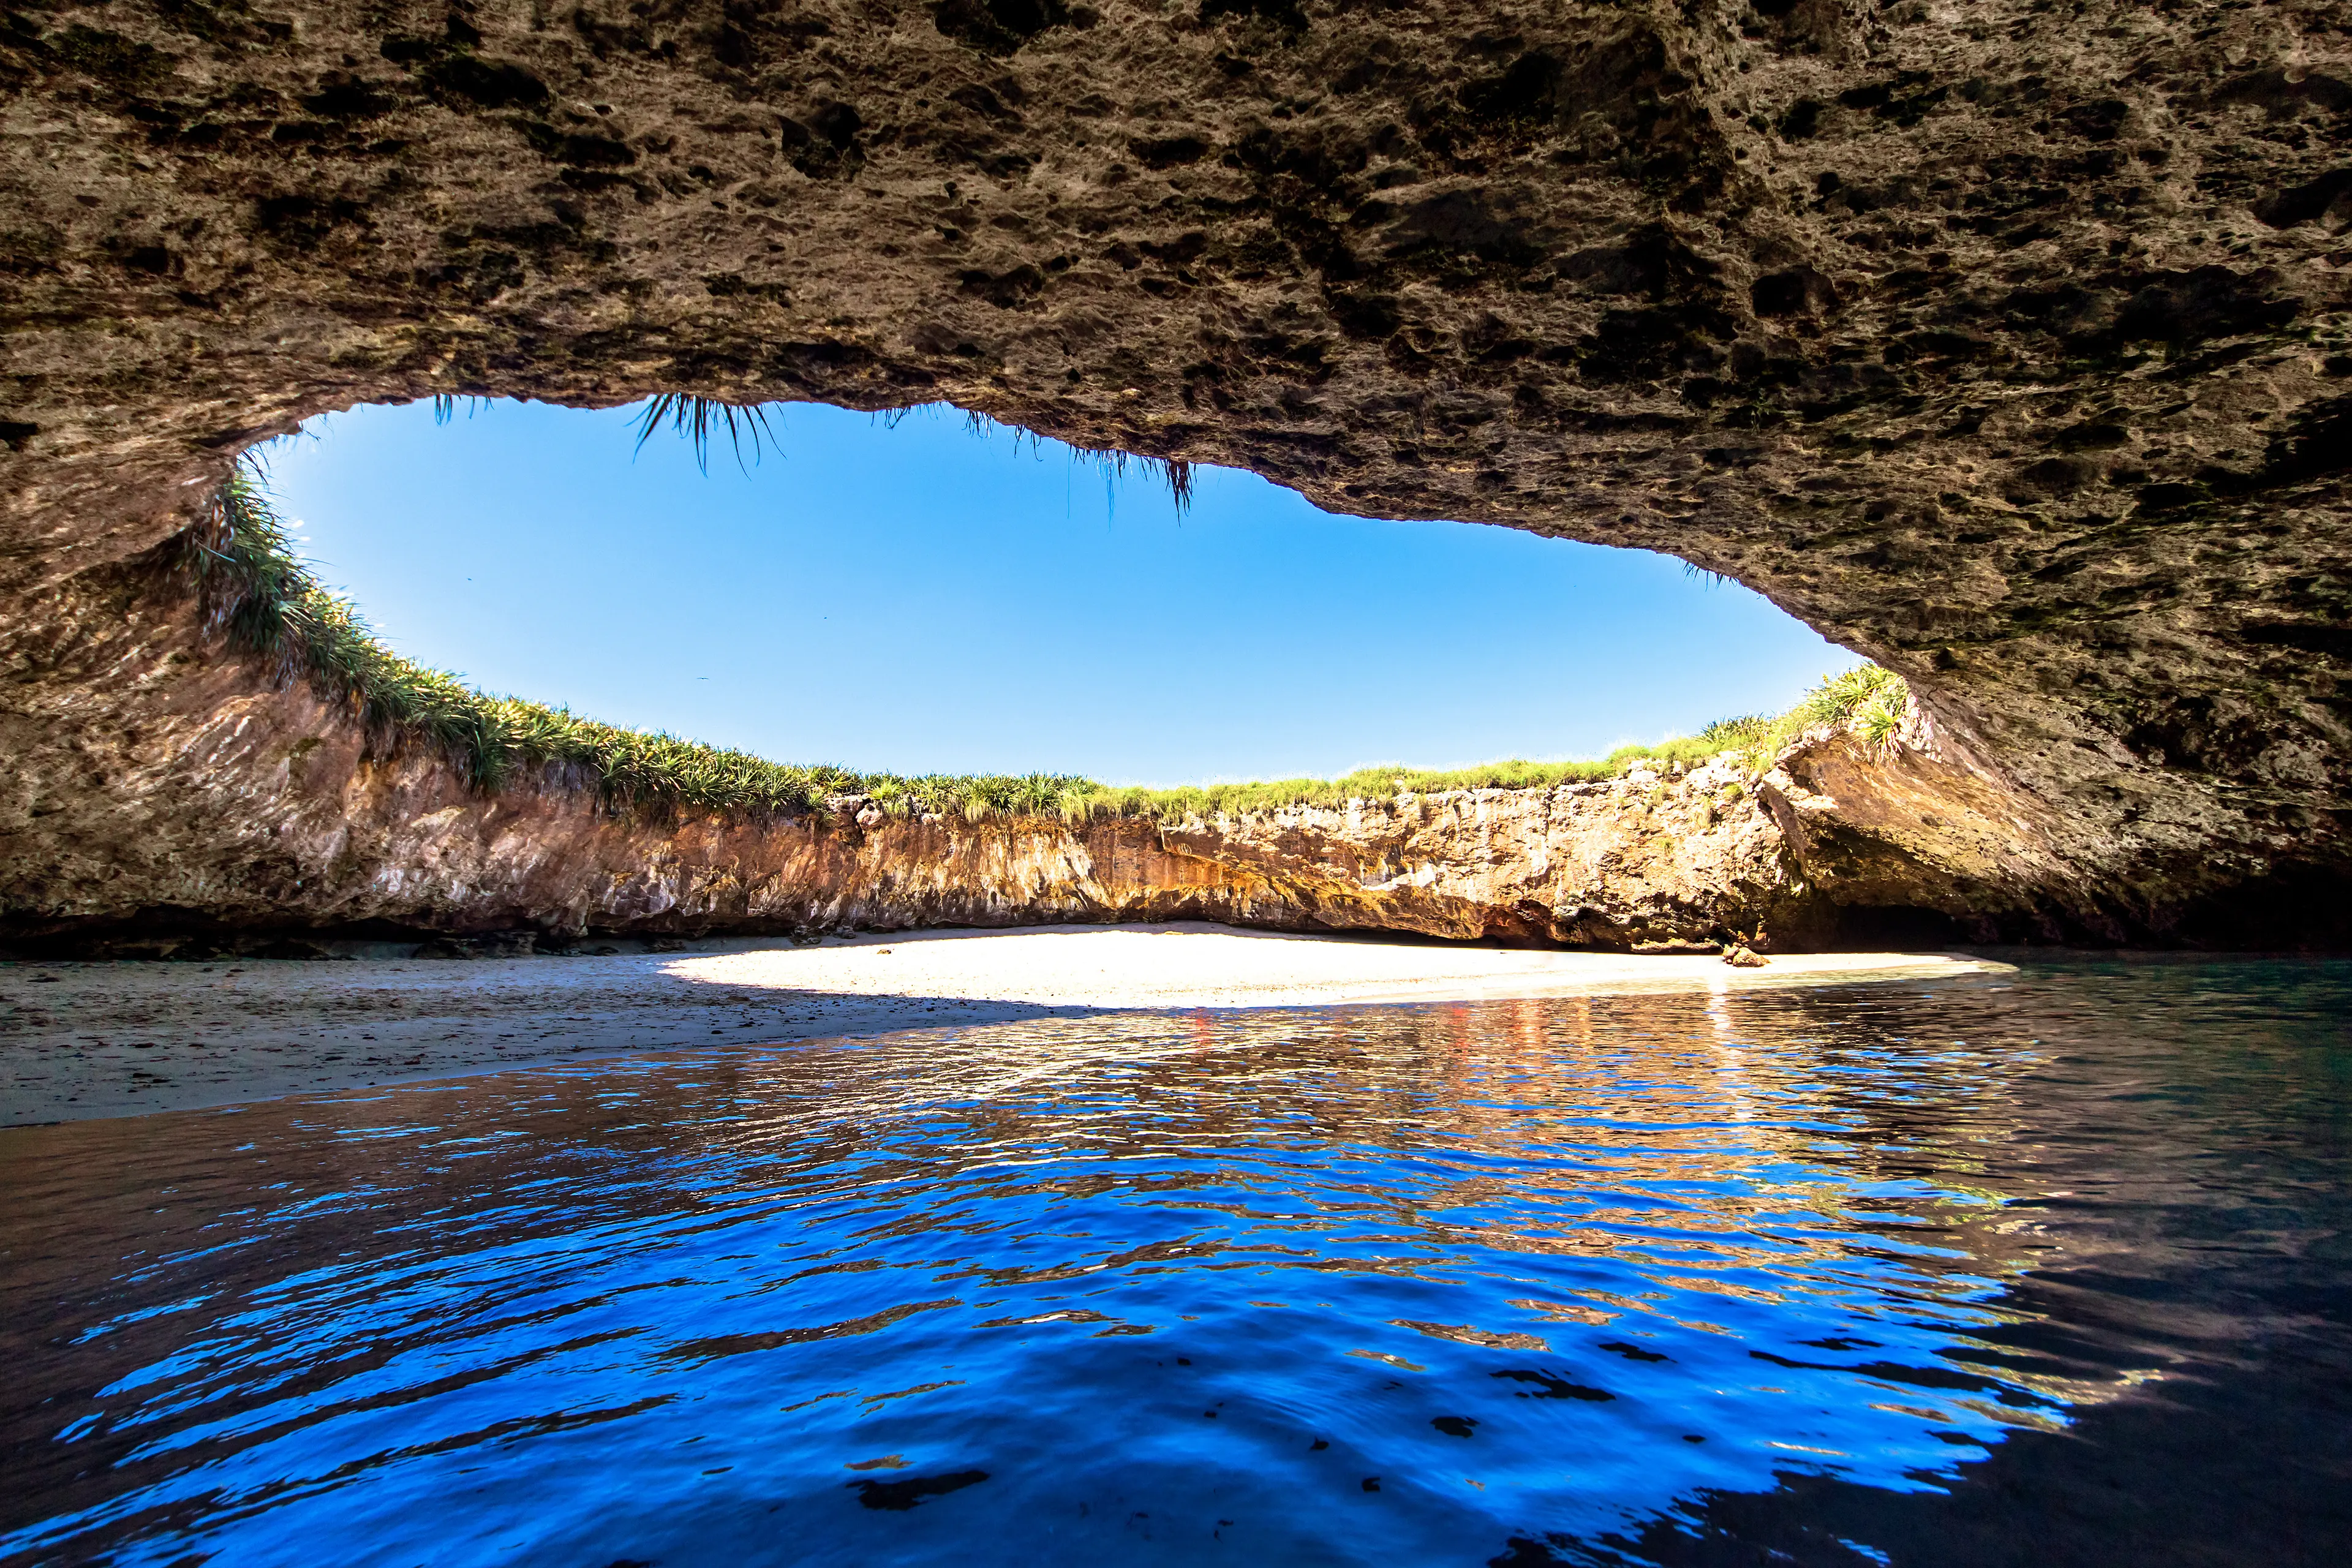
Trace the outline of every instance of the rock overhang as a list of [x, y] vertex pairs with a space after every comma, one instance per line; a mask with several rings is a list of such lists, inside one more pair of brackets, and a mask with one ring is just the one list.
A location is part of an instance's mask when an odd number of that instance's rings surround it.
[[2349, 321], [2342, 136], [2352, 107], [2343, 5], [2142, 8], [1839, 4], [1339, 8], [1304, 3], [1065, 5], [1046, 0], [952, 0], [938, 5], [512, 5], [79, 6], [33, 14], [0, 44], [7, 100], [0, 298], [9, 340], [0, 572], [22, 616], [43, 588], [163, 538], [242, 447], [330, 406], [434, 395], [508, 394], [603, 405], [658, 392], [887, 407], [942, 399], [1078, 445], [1250, 467], [1344, 512], [1467, 519], [1669, 552], [1733, 577], [1913, 679], [1956, 747], [2042, 806], [2064, 868], [2141, 925], [2281, 870], [2326, 882], [2345, 868]]

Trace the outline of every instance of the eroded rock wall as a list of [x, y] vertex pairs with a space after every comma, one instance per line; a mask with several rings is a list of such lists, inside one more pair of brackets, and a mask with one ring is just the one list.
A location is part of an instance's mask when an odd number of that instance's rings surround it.
[[501, 394], [602, 405], [659, 391], [888, 406], [940, 398], [1076, 442], [1252, 468], [1343, 512], [1465, 519], [1670, 552], [1731, 576], [1911, 679], [1948, 738], [2044, 821], [2074, 902], [2157, 931], [2229, 897], [2254, 909], [2288, 886], [2340, 908], [2352, 862], [2352, 558], [2345, 468], [2352, 458], [2352, 5], [2076, 0], [1335, 4], [1325, 0], [679, 0], [654, 7], [609, 0], [47, 0], [13, 9], [0, 40], [0, 617], [26, 625], [48, 584], [142, 552], [182, 525], [239, 447], [324, 409], [436, 394]]
[[1888, 760], [1842, 739], [1819, 738], [1759, 783], [1729, 763], [1538, 790], [1465, 792], [1179, 821], [900, 818], [850, 797], [798, 818], [664, 817], [599, 810], [593, 796], [554, 773], [485, 796], [433, 751], [390, 746], [304, 686], [275, 687], [201, 624], [184, 579], [146, 563], [85, 574], [45, 594], [39, 616], [0, 637], [0, 939], [135, 952], [188, 933], [803, 933], [812, 930], [1198, 917], [1279, 929], [1375, 930], [1619, 948], [1742, 940], [1783, 949], [1832, 945], [1852, 935], [1855, 910], [1931, 910], [1949, 917], [1939, 935], [2051, 935], [2073, 919], [2030, 804], [1936, 756], [1925, 733]]

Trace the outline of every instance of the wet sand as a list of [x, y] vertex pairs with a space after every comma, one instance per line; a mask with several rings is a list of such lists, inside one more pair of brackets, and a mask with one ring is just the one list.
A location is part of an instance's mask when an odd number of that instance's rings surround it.
[[872, 935], [808, 946], [744, 941], [704, 942], [680, 953], [467, 961], [0, 963], [0, 1126], [146, 1113], [650, 1051], [773, 1045], [908, 1029], [1114, 1012], [1468, 1000], [1535, 995], [1785, 986], [1845, 980], [1940, 978], [2007, 967], [1989, 961], [1925, 952], [1776, 956], [1764, 969], [1735, 969], [1710, 956], [1633, 956], [1251, 932], [1189, 923]]

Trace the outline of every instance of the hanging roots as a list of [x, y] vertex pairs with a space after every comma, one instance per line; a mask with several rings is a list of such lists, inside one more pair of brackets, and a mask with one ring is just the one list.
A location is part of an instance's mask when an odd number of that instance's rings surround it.
[[[1117, 448], [1090, 448], [1069, 443], [1074, 461], [1087, 461], [1108, 476], [1123, 478], [1130, 462], [1139, 466], [1145, 473], [1156, 476], [1167, 486], [1179, 516], [1190, 510], [1194, 497], [1194, 467], [1186, 459], [1152, 458]], [[976, 436], [986, 437], [1000, 429], [1011, 431], [1016, 449], [1024, 438], [1035, 449], [1042, 440], [1035, 433], [1022, 426], [1006, 424], [984, 414], [964, 409], [963, 417], [968, 429]], [[899, 411], [888, 421], [894, 426], [906, 411]]]
[[691, 442], [698, 467], [707, 473], [710, 438], [723, 428], [740, 467], [744, 440], [750, 439], [755, 462], [762, 453], [762, 436], [772, 441], [775, 434], [769, 423], [764, 404], [736, 404], [709, 397], [679, 394], [663, 394], [650, 399], [640, 420], [635, 446], [639, 448], [666, 422]]

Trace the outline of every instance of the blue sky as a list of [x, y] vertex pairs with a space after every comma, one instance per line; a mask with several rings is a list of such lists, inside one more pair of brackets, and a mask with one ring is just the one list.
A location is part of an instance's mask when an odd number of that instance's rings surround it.
[[1813, 679], [1857, 661], [1751, 593], [1693, 576], [1669, 557], [1549, 541], [1502, 528], [1334, 517], [1252, 474], [1202, 469], [1192, 510], [1180, 519], [1161, 485], [1134, 471], [1112, 483], [1057, 445], [971, 433], [952, 409], [918, 411], [897, 423], [814, 405], [771, 410], [776, 443], [743, 469], [721, 442], [703, 473], [687, 443], [665, 431], [635, 450], [635, 412], [497, 402], [436, 425], [426, 404], [332, 415], [267, 451], [271, 485], [324, 581], [349, 594], [394, 647], [485, 688], [784, 760], [902, 772], [1073, 772], [1123, 784], [1334, 774], [1377, 762], [1446, 767], [1509, 756], [1569, 758], [1692, 731], [1723, 714], [1785, 708]]

